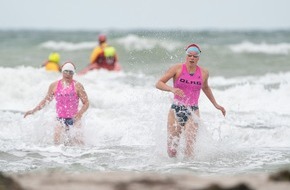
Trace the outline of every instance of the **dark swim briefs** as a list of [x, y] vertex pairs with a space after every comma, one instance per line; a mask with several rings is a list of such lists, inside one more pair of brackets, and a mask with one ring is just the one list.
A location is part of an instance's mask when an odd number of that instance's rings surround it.
[[74, 119], [72, 118], [57, 118], [58, 122], [59, 120], [62, 125], [63, 126], [64, 126], [66, 130], [70, 130], [68, 129], [73, 126], [74, 122]]
[[175, 114], [177, 118], [178, 122], [181, 126], [184, 126], [185, 124], [188, 120], [191, 115], [192, 112], [197, 110], [199, 109], [198, 106], [188, 106], [172, 104], [170, 108], [175, 110]]

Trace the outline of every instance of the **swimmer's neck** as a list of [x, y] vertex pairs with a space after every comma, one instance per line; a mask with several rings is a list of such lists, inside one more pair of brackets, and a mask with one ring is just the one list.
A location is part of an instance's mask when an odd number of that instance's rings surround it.
[[196, 71], [197, 65], [187, 64], [186, 65], [187, 69], [189, 73], [194, 73]]
[[64, 78], [63, 77], [62, 82], [64, 85], [65, 86], [67, 86], [71, 84], [73, 80], [72, 78]]

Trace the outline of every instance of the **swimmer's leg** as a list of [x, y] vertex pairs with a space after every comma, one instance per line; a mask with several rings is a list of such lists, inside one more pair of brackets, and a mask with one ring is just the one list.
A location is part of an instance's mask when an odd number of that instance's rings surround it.
[[67, 140], [68, 136], [68, 129], [66, 123], [65, 125], [65, 120], [61, 118], [58, 118], [57, 121], [57, 123], [54, 129], [54, 144], [57, 145], [62, 144], [60, 143], [68, 144]]
[[199, 111], [197, 110], [193, 113], [192, 111], [192, 114], [187, 118], [189, 118], [185, 125], [185, 137], [186, 141], [185, 156], [188, 157], [192, 157], [194, 152], [194, 148], [196, 140], [196, 137], [198, 129], [198, 122], [194, 120], [194, 114], [199, 117]]
[[55, 126], [54, 131], [54, 144], [57, 145], [61, 144], [61, 139], [63, 132], [64, 134], [64, 130], [62, 126], [62, 125], [59, 124]]
[[181, 127], [176, 117], [175, 112], [173, 109], [170, 109], [168, 116], [168, 121], [167, 134], [168, 132], [167, 143], [168, 148], [167, 150], [169, 157], [176, 157], [177, 151], [177, 150], [179, 143], [181, 131]]
[[84, 140], [83, 130], [81, 124], [81, 122], [80, 121], [76, 121], [74, 124], [74, 132], [75, 130], [74, 136], [72, 140], [73, 144], [80, 145], [84, 145], [84, 143], [83, 138]]

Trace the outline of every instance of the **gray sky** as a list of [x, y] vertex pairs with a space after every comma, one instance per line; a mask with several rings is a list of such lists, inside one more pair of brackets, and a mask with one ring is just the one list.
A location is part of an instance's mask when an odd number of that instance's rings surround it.
[[0, 29], [69, 29], [81, 29], [85, 30], [90, 29], [94, 30], [117, 29], [194, 29], [194, 30], [207, 29], [290, 29], [290, 0], [102, 0], [6, 0], [0, 0]]

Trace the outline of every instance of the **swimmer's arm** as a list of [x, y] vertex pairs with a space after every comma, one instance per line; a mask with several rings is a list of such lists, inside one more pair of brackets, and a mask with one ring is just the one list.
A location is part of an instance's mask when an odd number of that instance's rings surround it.
[[226, 110], [216, 102], [215, 98], [209, 85], [208, 86], [208, 82], [209, 74], [207, 70], [205, 70], [203, 74], [205, 78], [205, 80], [204, 80], [202, 89], [203, 91], [207, 97], [215, 107], [221, 111], [224, 116], [226, 115]]
[[155, 86], [156, 86], [156, 88], [160, 90], [165, 91], [171, 92], [180, 96], [183, 96], [184, 94], [182, 90], [172, 87], [166, 84], [170, 79], [175, 77], [180, 66], [178, 65], [176, 65], [172, 67], [158, 80], [158, 81]]
[[33, 109], [28, 111], [24, 114], [24, 118], [29, 115], [33, 114], [38, 111], [42, 109], [47, 104], [53, 100], [54, 92], [54, 90], [56, 83], [52, 83], [49, 87], [48, 92], [44, 99]]
[[157, 82], [155, 86], [158, 89], [163, 91], [167, 91], [172, 92], [174, 88], [166, 84], [168, 81], [176, 75], [177, 66], [174, 66], [170, 68]]
[[204, 82], [203, 87], [202, 89], [205, 94], [207, 97], [216, 108], [217, 103], [215, 99], [211, 89], [208, 84], [208, 80], [206, 79]]
[[82, 104], [83, 104], [81, 108], [78, 112], [75, 117], [76, 120], [79, 120], [82, 116], [84, 112], [86, 112], [89, 106], [89, 102], [87, 94], [82, 84], [78, 83], [76, 85], [78, 95], [81, 100]]

